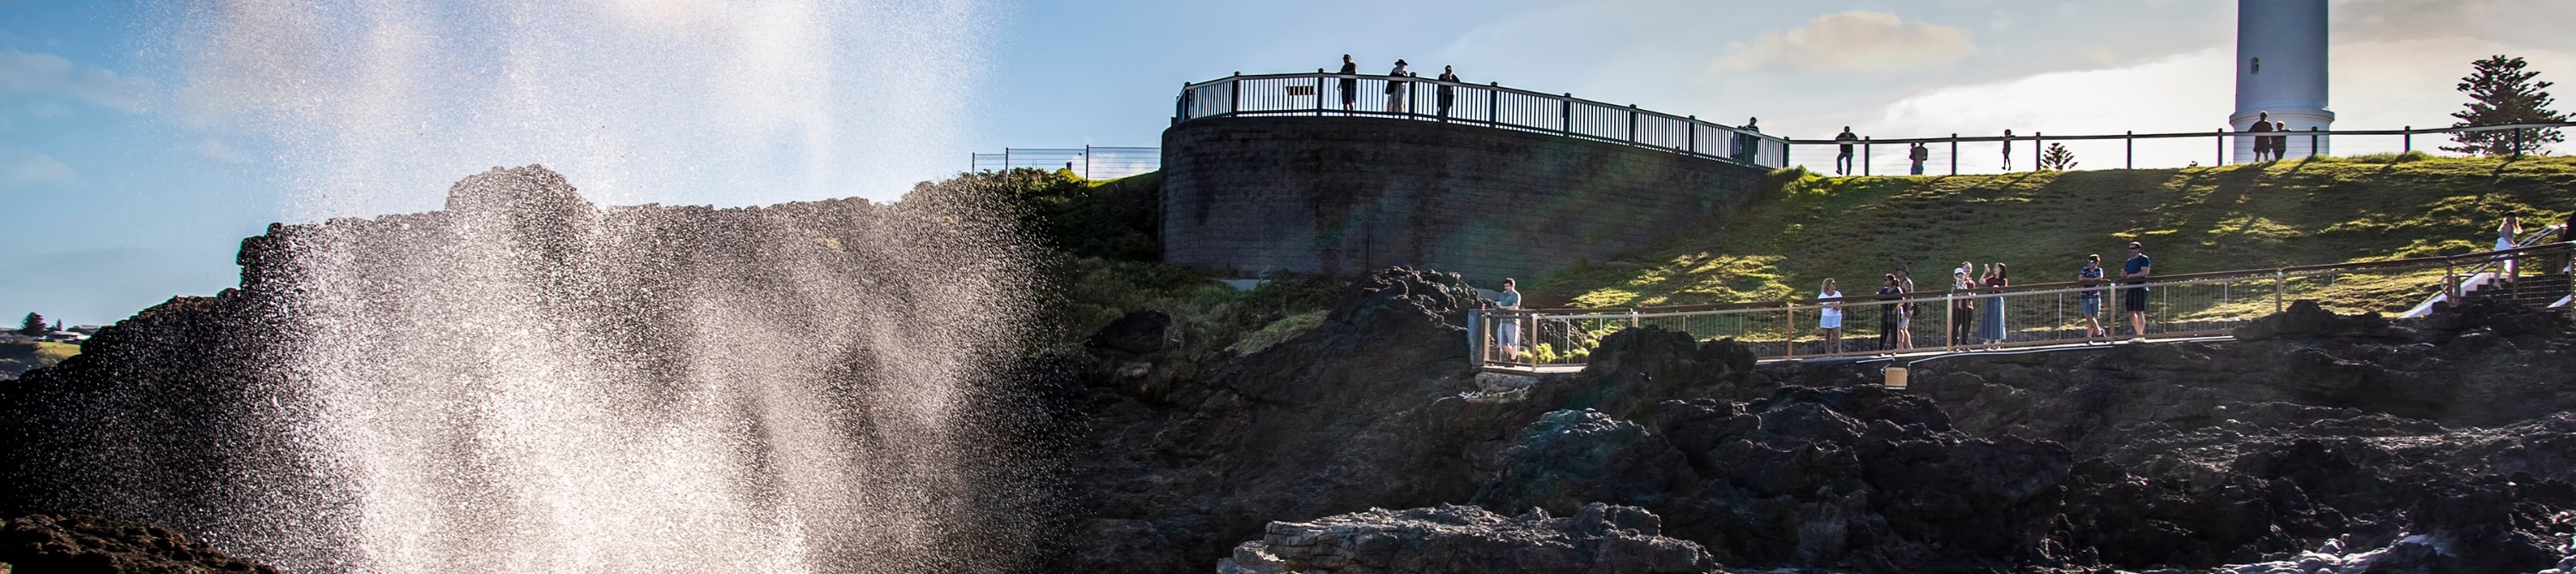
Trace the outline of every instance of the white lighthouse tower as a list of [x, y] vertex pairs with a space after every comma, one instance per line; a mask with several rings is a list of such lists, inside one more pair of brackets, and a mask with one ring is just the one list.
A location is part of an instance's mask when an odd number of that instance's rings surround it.
[[[2228, 120], [2235, 131], [2243, 132], [2265, 111], [2272, 121], [2284, 122], [2289, 131], [2330, 130], [2335, 114], [2328, 109], [2328, 62], [2327, 0], [2238, 0], [2238, 29], [2235, 65], [2236, 89], [2235, 110]], [[2283, 140], [2288, 145], [2284, 156], [2291, 159], [2330, 152], [2330, 138], [2291, 134]], [[2238, 137], [2234, 144], [2234, 162], [2245, 163], [2254, 158], [2254, 138]]]

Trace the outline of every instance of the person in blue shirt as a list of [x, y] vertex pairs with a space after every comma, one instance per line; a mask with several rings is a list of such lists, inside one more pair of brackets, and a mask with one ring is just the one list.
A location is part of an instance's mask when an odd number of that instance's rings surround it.
[[2131, 287], [2122, 288], [2124, 310], [2128, 312], [2133, 330], [2137, 338], [2143, 339], [2147, 304], [2148, 288], [2144, 286], [2151, 274], [2151, 260], [2142, 250], [2142, 244], [2133, 241], [2128, 244], [2128, 249], [2131, 255], [2124, 264], [2124, 273], [2120, 280]]
[[[1499, 323], [1497, 327], [1497, 342], [1509, 360], [1517, 361], [1520, 354], [1519, 327], [1517, 317]], [[1521, 295], [1516, 290], [1515, 280], [1506, 277], [1502, 284], [1502, 291], [1497, 300], [1497, 307], [1503, 309], [1519, 309], [1521, 302]]]
[[2098, 254], [2088, 255], [2086, 265], [2079, 269], [2077, 283], [2086, 289], [2080, 295], [2080, 310], [2088, 323], [2087, 338], [2107, 337], [2107, 333], [2100, 324], [2100, 289], [2094, 288], [2104, 283], [2105, 271], [2100, 265], [2101, 258]]

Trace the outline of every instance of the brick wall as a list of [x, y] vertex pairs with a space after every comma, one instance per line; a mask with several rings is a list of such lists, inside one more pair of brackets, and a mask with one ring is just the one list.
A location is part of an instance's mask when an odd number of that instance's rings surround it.
[[1587, 259], [1596, 261], [1648, 246], [1655, 239], [1724, 217], [1758, 188], [1763, 169], [1650, 149], [1479, 126], [1375, 118], [1273, 117], [1201, 119], [1177, 125], [1163, 134], [1162, 228], [1167, 263], [1254, 273], [1276, 269], [1350, 276], [1399, 263], [1458, 273], [1485, 285], [1504, 277], [1534, 278]]

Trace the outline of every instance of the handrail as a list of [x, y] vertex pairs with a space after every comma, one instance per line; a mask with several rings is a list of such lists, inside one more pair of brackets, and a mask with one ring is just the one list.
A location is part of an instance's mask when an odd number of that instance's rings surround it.
[[[1755, 128], [1725, 125], [1684, 116], [1562, 95], [1501, 86], [1497, 83], [1475, 84], [1419, 77], [1329, 73], [1319, 69], [1315, 73], [1243, 74], [1185, 84], [1175, 103], [1173, 124], [1205, 119], [1244, 116], [1327, 116], [1372, 117], [1456, 123], [1533, 132], [1675, 152], [1692, 157], [1771, 168], [1787, 166], [1789, 140], [1761, 133]], [[1389, 82], [1401, 83], [1401, 92], [1390, 88]], [[1336, 94], [1342, 106], [1332, 105]]]
[[[2430, 291], [2432, 280], [2414, 275], [2430, 270], [2451, 278], [2463, 263], [2485, 264], [2511, 257], [2576, 255], [2576, 242], [2559, 241], [2469, 254], [2157, 276], [2140, 284], [2055, 282], [1955, 291], [1921, 291], [1903, 294], [1864, 293], [1835, 298], [1802, 298], [1701, 305], [1600, 308], [1486, 309], [1471, 312], [1471, 341], [1482, 364], [1533, 369], [1541, 364], [1537, 349], [1549, 349], [1545, 364], [1576, 364], [1608, 332], [1624, 326], [1664, 325], [1704, 336], [1738, 337], [1764, 358], [1841, 357], [1883, 354], [1907, 348], [1911, 340], [1938, 341], [1919, 348], [1945, 350], [2014, 348], [2112, 340], [2080, 328], [2086, 320], [2107, 328], [2118, 322], [2135, 335], [2163, 338], [2225, 334], [2229, 328], [2282, 309], [2302, 292], [2365, 276], [2363, 286], [2391, 280], [2422, 283]], [[1821, 328], [1821, 309], [1838, 310], [1845, 336], [1833, 347], [1812, 330]], [[1508, 353], [1531, 350], [1528, 359], [1494, 359], [1495, 341], [1504, 338], [1526, 342]], [[2378, 309], [2384, 301], [2328, 301], [2325, 305], [2362, 311]], [[2113, 302], [2150, 308], [2143, 320], [2112, 309]], [[2533, 243], [2564, 231], [2551, 226], [2520, 239]], [[1874, 347], [1857, 336], [1870, 333], [1881, 336]], [[1990, 336], [1983, 324], [2003, 321]], [[1912, 311], [1896, 317], [1899, 305], [1912, 305]], [[1896, 328], [1900, 318], [1912, 321], [1910, 327]], [[1989, 307], [1998, 308], [1992, 318], [1983, 317]]]
[[[1613, 310], [1633, 312], [1708, 311], [1748, 309], [1779, 309], [1784, 304], [1812, 304], [1825, 301], [1846, 302], [1869, 302], [1892, 301], [1915, 302], [1944, 300], [1940, 293], [1981, 294], [2013, 294], [2052, 290], [2115, 289], [2122, 287], [2113, 279], [2107, 279], [2105, 284], [2093, 287], [2084, 287], [2073, 281], [2021, 284], [2004, 287], [1982, 287], [1968, 291], [1925, 290], [1913, 292], [1900, 297], [1870, 293], [1834, 299], [1808, 299], [1794, 298], [1732, 303], [1591, 308], [1546, 308], [1512, 309], [1519, 312], [1556, 314], [1594, 313]], [[2429, 267], [2458, 262], [2490, 262], [2505, 256], [2576, 248], [2576, 243], [2564, 241], [2503, 250], [2454, 255], [2280, 267], [2268, 269], [2251, 269], [2154, 275], [2147, 286], [2208, 280], [2271, 277], [2277, 275], [2297, 276], [2322, 272], [2353, 271], [2413, 267]]]
[[[1904, 138], [1869, 138], [1865, 143], [1882, 145], [1895, 144], [1960, 142], [1964, 143], [2009, 141], [2018, 142], [2037, 140], [2053, 141], [2182, 138], [2208, 138], [2220, 132], [2188, 132], [2058, 135], [2054, 134], [2015, 135], [2008, 138], [2003, 136], [1971, 136]], [[2507, 125], [2384, 130], [2317, 130], [2260, 132], [2240, 131], [2223, 131], [2227, 137], [2282, 136], [2325, 136], [2410, 135], [2477, 132], [2532, 129], [2576, 128], [2576, 122], [2538, 122]], [[1789, 138], [1786, 142], [1793, 145], [1836, 145], [1844, 142], [1836, 139], [1807, 139]]]

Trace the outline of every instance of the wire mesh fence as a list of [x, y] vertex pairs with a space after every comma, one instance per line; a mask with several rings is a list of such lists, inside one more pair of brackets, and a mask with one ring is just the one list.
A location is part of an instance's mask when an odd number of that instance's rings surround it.
[[970, 172], [1003, 171], [1014, 169], [1066, 170], [1085, 179], [1100, 180], [1124, 178], [1160, 170], [1160, 147], [1121, 147], [1087, 146], [1082, 148], [1006, 148], [1000, 153], [971, 153]]
[[[1478, 360], [1490, 367], [1525, 368], [1584, 365], [1606, 336], [1627, 328], [1654, 327], [1687, 333], [1698, 341], [1726, 339], [1745, 345], [1763, 360], [1992, 349], [2224, 335], [2254, 319], [2284, 310], [2293, 300], [2312, 300], [2328, 311], [2398, 316], [2443, 297], [2455, 297], [2463, 279], [2506, 259], [2551, 263], [2525, 266], [2564, 276], [2576, 254], [2576, 243], [2556, 242], [2509, 250], [2455, 256], [2163, 276], [2135, 284], [2112, 282], [2085, 284], [2071, 282], [1945, 290], [1893, 295], [1853, 294], [1844, 297], [1676, 307], [1605, 309], [1488, 309], [1471, 312], [1471, 346]], [[2555, 227], [2533, 237], [2552, 237]]]

